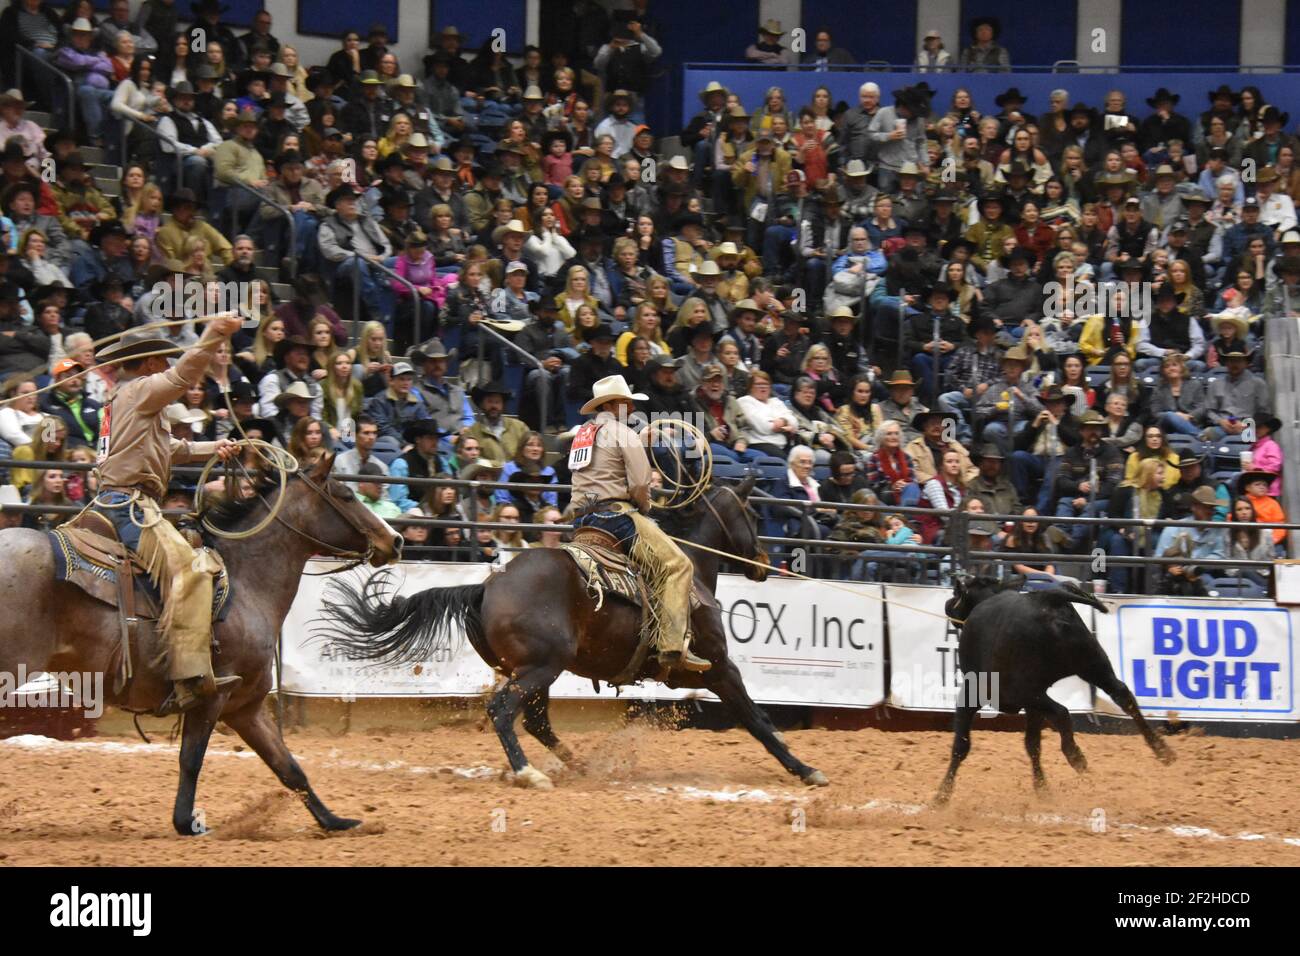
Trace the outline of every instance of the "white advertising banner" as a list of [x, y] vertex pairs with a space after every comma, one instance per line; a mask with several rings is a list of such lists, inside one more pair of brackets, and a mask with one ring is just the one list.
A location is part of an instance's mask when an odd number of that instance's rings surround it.
[[[1261, 601], [1207, 601], [1153, 598], [1116, 599], [1111, 614], [1096, 614], [1098, 635], [1120, 679], [1127, 684], [1144, 712], [1160, 715], [1173, 711], [1194, 719], [1217, 721], [1294, 721], [1300, 717], [1297, 704], [1294, 626], [1296, 612]], [[1097, 700], [1109, 713], [1118, 711], [1101, 692]]]
[[[953, 711], [963, 686], [957, 665], [958, 629], [944, 617], [944, 606], [952, 593], [944, 587], [886, 586], [889, 621], [891, 667], [889, 705], [901, 709], [935, 711]], [[1049, 695], [1075, 713], [1092, 711], [1092, 694], [1090, 684], [1078, 678], [1067, 678], [1049, 687]], [[996, 696], [996, 674], [973, 676], [972, 694]], [[1092, 609], [1077, 609], [1087, 614]], [[982, 712], [993, 713], [987, 706]]]
[[[739, 667], [750, 695], [760, 703], [862, 708], [877, 705], [884, 699], [882, 588], [873, 584], [836, 582], [836, 586], [790, 579], [772, 579], [760, 584], [735, 575], [721, 575], [717, 591], [732, 658]], [[443, 658], [400, 667], [381, 667], [349, 659], [327, 641], [311, 638], [330, 577], [305, 577], [284, 626], [282, 662], [285, 692], [307, 696], [352, 697], [420, 697], [477, 695], [493, 684], [493, 672], [458, 634]], [[411, 563], [400, 566], [397, 593], [408, 594], [428, 588], [475, 584], [487, 578], [485, 565]], [[565, 673], [552, 686], [551, 697], [581, 699], [614, 696], [604, 684], [598, 694], [588, 679]], [[706, 691], [671, 690], [653, 681], [623, 689], [621, 697], [636, 699], [712, 698]], [[348, 580], [359, 583], [368, 572], [359, 569], [345, 573]], [[312, 562], [312, 571], [329, 569], [329, 562]]]

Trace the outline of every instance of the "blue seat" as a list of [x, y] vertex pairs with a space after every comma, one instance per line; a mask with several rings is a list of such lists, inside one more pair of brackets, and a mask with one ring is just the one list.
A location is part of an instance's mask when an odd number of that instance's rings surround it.
[[506, 411], [511, 415], [517, 415], [525, 376], [525, 369], [520, 365], [507, 362], [504, 369], [504, 382], [513, 394], [508, 404]]
[[713, 470], [713, 477], [718, 478], [739, 481], [754, 473], [747, 465], [735, 462], [724, 462], [715, 459]]
[[828, 480], [831, 476], [831, 470], [829, 466], [815, 466], [812, 475], [813, 479], [819, 483], [823, 481]]
[[764, 455], [759, 455], [754, 457], [753, 462], [755, 465], [764, 466], [766, 465], [779, 466], [783, 468], [788, 468], [787, 462], [783, 459], [772, 456]]

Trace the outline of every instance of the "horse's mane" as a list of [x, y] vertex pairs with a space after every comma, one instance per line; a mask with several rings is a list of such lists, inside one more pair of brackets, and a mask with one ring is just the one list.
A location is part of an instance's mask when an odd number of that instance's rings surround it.
[[200, 518], [205, 519], [220, 530], [227, 531], [237, 530], [239, 525], [254, 511], [262, 506], [262, 499], [278, 490], [280, 484], [271, 472], [261, 472], [253, 489], [254, 494], [240, 498], [232, 498], [224, 497], [213, 499], [214, 503], [205, 508]]

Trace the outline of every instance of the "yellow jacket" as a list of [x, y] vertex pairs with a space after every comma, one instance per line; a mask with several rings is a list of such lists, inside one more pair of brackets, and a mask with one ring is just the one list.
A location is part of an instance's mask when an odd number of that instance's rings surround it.
[[[1162, 459], [1165, 463], [1165, 473], [1162, 485], [1163, 489], [1170, 489], [1179, 483], [1181, 475], [1178, 466], [1180, 459], [1180, 455], [1171, 449], [1167, 449]], [[1129, 453], [1126, 463], [1124, 477], [1125, 481], [1132, 482], [1136, 475], [1139, 463], [1142, 459], [1136, 451]]]
[[[1079, 342], [1080, 350], [1083, 354], [1088, 365], [1095, 365], [1099, 363], [1108, 350], [1108, 344], [1101, 341], [1105, 317], [1099, 313], [1086, 318]], [[1131, 358], [1135, 359], [1140, 333], [1139, 322], [1133, 321], [1130, 330], [1126, 350]]]
[[[756, 146], [751, 146], [743, 151], [731, 169], [733, 182], [742, 192], [745, 211], [753, 203], [758, 191], [758, 179], [749, 171], [748, 164], [755, 154]], [[780, 147], [774, 147], [771, 163], [771, 189], [773, 196], [782, 195], [786, 192], [785, 177], [792, 167], [792, 160], [790, 154]]]
[[215, 148], [213, 153], [214, 175], [217, 182], [227, 184], [237, 181], [248, 183], [267, 180], [265, 161], [258, 150], [237, 136], [223, 142]]
[[218, 231], [206, 221], [195, 218], [188, 229], [184, 228], [174, 219], [162, 226], [155, 235], [155, 243], [163, 256], [164, 264], [170, 271], [181, 272], [185, 269], [184, 245], [189, 236], [198, 236], [207, 242], [210, 260], [220, 261], [224, 266], [231, 262], [231, 243]]

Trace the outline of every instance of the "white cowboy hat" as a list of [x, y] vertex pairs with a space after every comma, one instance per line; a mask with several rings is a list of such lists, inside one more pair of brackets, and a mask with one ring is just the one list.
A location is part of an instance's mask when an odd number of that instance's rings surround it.
[[287, 402], [293, 399], [301, 399], [311, 401], [314, 397], [308, 387], [304, 382], [295, 381], [287, 388], [275, 396], [274, 403], [279, 407], [283, 408]]
[[179, 403], [172, 403], [165, 408], [164, 413], [170, 425], [191, 424], [206, 421], [206, 413], [199, 409], [190, 409]]
[[643, 394], [632, 392], [625, 379], [620, 375], [612, 375], [601, 379], [593, 384], [593, 397], [581, 407], [580, 414], [586, 415], [594, 412], [602, 405], [610, 401], [618, 399], [637, 401], [645, 401], [649, 397]]
[[9, 505], [20, 505], [24, 503], [17, 487], [11, 484], [0, 486], [0, 510]]
[[488, 316], [481, 319], [482, 323], [502, 333], [514, 333], [523, 329], [526, 323], [522, 320], [512, 319], [500, 319]]

